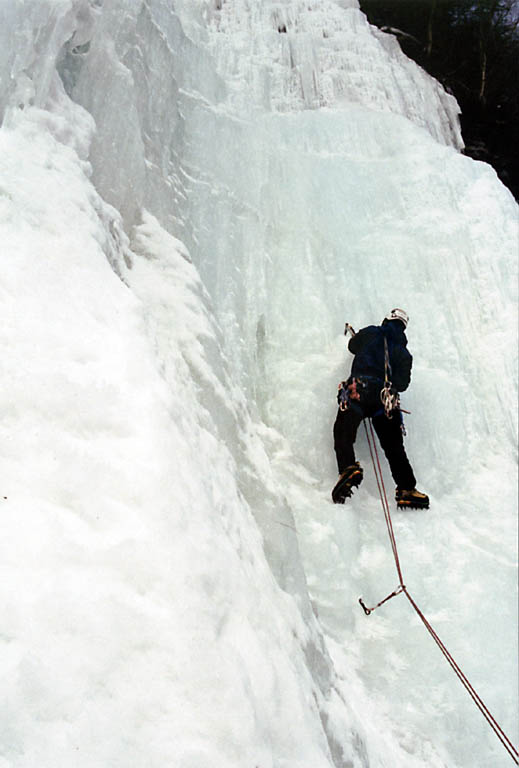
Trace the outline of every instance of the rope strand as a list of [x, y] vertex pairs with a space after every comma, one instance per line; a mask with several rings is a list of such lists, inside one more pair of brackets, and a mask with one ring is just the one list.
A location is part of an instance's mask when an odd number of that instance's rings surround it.
[[471, 697], [511, 757], [515, 764], [519, 766], [519, 752], [508, 737], [475, 690], [472, 685], [409, 593], [403, 582], [403, 578], [393, 526], [383, 479], [382, 472], [372, 425], [370, 418], [369, 423], [370, 429], [369, 433], [364, 420], [365, 430], [387, 528], [397, 571], [400, 580], [399, 587], [390, 595], [381, 601], [373, 609], [367, 609], [361, 598], [359, 601], [367, 615], [392, 597], [403, 592], [424, 625], [438, 646], [456, 675]]
[[369, 424], [371, 435], [371, 441], [366, 424], [364, 419], [364, 425], [371, 457], [373, 464], [379, 492], [382, 503], [385, 519], [392, 548], [399, 580], [400, 587], [404, 585], [402, 572], [395, 538], [383, 479], [382, 472], [375, 441], [372, 424], [370, 418]]
[[516, 758], [519, 757], [519, 753], [475, 690], [468, 679], [454, 659], [433, 628], [406, 589], [403, 591], [421, 620], [435, 641], [450, 665], [487, 721], [498, 737], [505, 748], [509, 753], [513, 760], [519, 765], [519, 763]]

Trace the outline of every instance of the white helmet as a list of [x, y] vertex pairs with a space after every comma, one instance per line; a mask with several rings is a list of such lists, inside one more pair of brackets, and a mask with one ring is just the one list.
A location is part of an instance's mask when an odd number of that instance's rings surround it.
[[394, 308], [386, 315], [385, 319], [389, 321], [393, 320], [397, 320], [401, 321], [406, 328], [408, 323], [409, 318], [406, 312], [399, 308]]

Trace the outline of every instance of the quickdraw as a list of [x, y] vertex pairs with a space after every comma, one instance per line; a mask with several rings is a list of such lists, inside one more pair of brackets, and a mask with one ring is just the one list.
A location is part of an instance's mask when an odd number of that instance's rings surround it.
[[390, 379], [391, 375], [391, 367], [389, 357], [388, 345], [386, 336], [384, 336], [384, 357], [385, 373], [384, 386], [380, 394], [380, 398], [387, 418], [391, 419], [395, 410], [400, 408], [400, 401], [399, 394], [392, 389], [392, 384]]
[[385, 385], [380, 393], [380, 397], [384, 410], [385, 414], [388, 419], [392, 419], [394, 410], [400, 409], [400, 398], [398, 393], [391, 390], [391, 386]]
[[406, 587], [401, 584], [389, 595], [378, 603], [372, 608], [368, 608], [365, 604], [362, 598], [363, 597], [359, 598], [359, 602], [365, 613], [367, 617], [377, 608], [382, 605], [390, 599], [405, 591]]

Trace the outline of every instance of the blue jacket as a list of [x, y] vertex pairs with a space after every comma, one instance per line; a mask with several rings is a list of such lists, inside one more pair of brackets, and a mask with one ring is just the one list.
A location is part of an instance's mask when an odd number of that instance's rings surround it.
[[351, 377], [357, 377], [368, 376], [378, 378], [383, 382], [385, 377], [385, 366], [384, 337], [387, 337], [390, 367], [389, 378], [394, 388], [399, 392], [405, 391], [409, 385], [411, 377], [412, 356], [407, 349], [407, 340], [403, 323], [397, 320], [385, 321], [381, 326], [369, 326], [362, 329], [349, 341], [348, 348], [355, 356], [351, 371]]

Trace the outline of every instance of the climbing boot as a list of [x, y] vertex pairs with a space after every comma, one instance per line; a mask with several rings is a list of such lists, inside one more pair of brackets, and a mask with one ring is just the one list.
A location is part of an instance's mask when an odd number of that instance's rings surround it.
[[420, 492], [415, 489], [409, 490], [401, 489], [397, 488], [395, 494], [395, 498], [398, 508], [404, 508], [427, 509], [429, 508], [429, 498], [427, 495]]
[[362, 481], [363, 477], [363, 470], [357, 461], [356, 463], [347, 467], [340, 475], [337, 483], [332, 491], [332, 499], [334, 503], [343, 504], [346, 498], [351, 497], [353, 487], [358, 487]]

